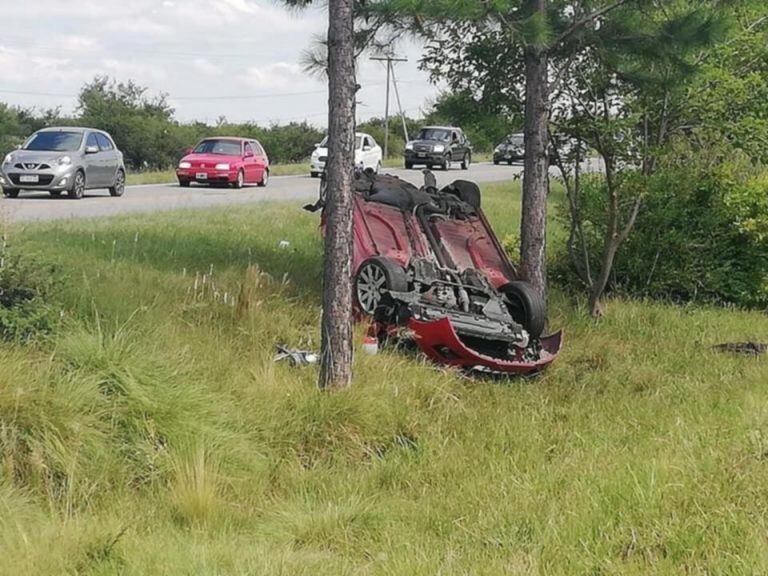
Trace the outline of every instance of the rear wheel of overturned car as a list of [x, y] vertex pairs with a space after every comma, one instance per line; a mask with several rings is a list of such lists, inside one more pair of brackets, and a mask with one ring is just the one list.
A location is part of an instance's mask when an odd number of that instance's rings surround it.
[[355, 300], [360, 311], [367, 315], [373, 315], [383, 296], [387, 291], [404, 292], [408, 290], [408, 282], [405, 270], [396, 262], [388, 258], [380, 256], [376, 256], [367, 259], [361, 264], [355, 278]]
[[70, 189], [68, 192], [68, 197], [72, 199], [81, 199], [84, 195], [86, 183], [84, 173], [81, 171], [77, 171], [75, 175]]
[[499, 290], [503, 296], [513, 320], [522, 325], [532, 338], [540, 337], [546, 326], [546, 306], [544, 301], [528, 282], [520, 281], [514, 281], [502, 286]]
[[115, 197], [119, 197], [123, 195], [125, 190], [125, 174], [122, 169], [117, 172], [113, 186], [109, 188], [109, 192], [111, 196]]

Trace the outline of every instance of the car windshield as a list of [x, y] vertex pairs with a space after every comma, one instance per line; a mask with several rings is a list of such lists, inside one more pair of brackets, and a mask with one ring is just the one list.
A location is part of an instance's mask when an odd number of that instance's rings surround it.
[[33, 151], [75, 151], [79, 149], [84, 135], [80, 132], [52, 132], [39, 132], [33, 135], [24, 145], [22, 149]]
[[520, 146], [524, 145], [524, 136], [521, 134], [515, 134], [508, 136], [506, 142], [511, 145]]
[[194, 153], [211, 154], [235, 156], [239, 156], [241, 153], [241, 143], [238, 141], [219, 139], [211, 139], [209, 140], [202, 140], [194, 150]]
[[430, 128], [425, 128], [420, 131], [418, 138], [420, 140], [429, 140], [450, 141], [451, 136], [451, 132], [449, 130]]

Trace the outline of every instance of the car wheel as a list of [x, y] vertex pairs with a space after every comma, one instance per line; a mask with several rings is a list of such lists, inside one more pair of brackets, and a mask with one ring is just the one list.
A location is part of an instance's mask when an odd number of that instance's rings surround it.
[[406, 161], [404, 165], [406, 170], [409, 170], [413, 168], [413, 163], [411, 162]]
[[500, 163], [500, 161], [495, 159], [493, 161], [494, 166], [495, 165], [499, 165]]
[[179, 180], [179, 186], [187, 188], [190, 187], [190, 181], [188, 180]]
[[19, 189], [3, 188], [3, 194], [5, 197], [12, 198], [17, 198], [19, 194]]
[[269, 181], [269, 171], [265, 170], [263, 173], [262, 179], [258, 184], [259, 187], [266, 187]]
[[125, 174], [122, 169], [117, 172], [114, 184], [109, 190], [110, 195], [114, 197], [119, 197], [123, 195], [125, 190]]
[[319, 173], [317, 172], [310, 172], [311, 179], [312, 178], [317, 178], [319, 177]]
[[68, 192], [68, 197], [72, 199], [76, 199], [78, 200], [82, 198], [84, 194], [86, 185], [85, 175], [82, 171], [78, 171], [75, 175], [70, 189]]
[[471, 161], [471, 155], [468, 153], [466, 153], [463, 158], [462, 161], [461, 166], [462, 170], [466, 170], [469, 168]]
[[380, 172], [382, 165], [381, 161], [378, 161], [375, 170], [376, 175], [377, 174]]
[[456, 196], [463, 202], [471, 206], [476, 209], [479, 209], [481, 205], [481, 195], [479, 187], [473, 182], [461, 180], [457, 180], [446, 188], [446, 191]]
[[538, 338], [543, 333], [546, 322], [546, 305], [530, 283], [522, 281], [513, 281], [500, 288], [510, 314], [515, 321], [523, 326], [532, 338]]
[[243, 187], [244, 183], [244, 174], [242, 170], [239, 170], [236, 179], [232, 184], [233, 188], [237, 189], [241, 189]]
[[512, 166], [513, 165], [513, 161], [511, 160], [509, 160], [508, 163], [509, 166]]
[[61, 193], [61, 190], [50, 190], [49, 193], [51, 197], [55, 197], [56, 198], [60, 197]]
[[450, 154], [449, 154], [443, 158], [442, 167], [441, 165], [443, 171], [447, 171], [451, 169], [452, 163], [452, 159]]
[[360, 266], [355, 277], [355, 301], [360, 311], [367, 315], [373, 315], [383, 296], [387, 291], [404, 292], [408, 290], [408, 282], [405, 270], [393, 260], [379, 255], [365, 260]]

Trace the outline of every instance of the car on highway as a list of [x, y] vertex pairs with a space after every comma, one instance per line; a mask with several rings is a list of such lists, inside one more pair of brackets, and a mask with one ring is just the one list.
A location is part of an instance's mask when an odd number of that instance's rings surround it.
[[97, 129], [74, 127], [53, 127], [40, 130], [31, 135], [20, 148], [6, 155], [0, 167], [0, 184], [5, 197], [16, 198], [21, 191], [43, 190], [56, 198], [66, 191], [68, 198], [81, 199], [86, 190], [107, 188], [111, 196], [119, 197], [124, 194], [126, 173], [123, 156], [108, 133]]
[[269, 159], [263, 147], [257, 140], [237, 137], [210, 137], [202, 140], [181, 159], [176, 170], [177, 179], [181, 187], [188, 187], [192, 182], [211, 185], [229, 185], [237, 189], [247, 184], [255, 184], [262, 187], [268, 184], [270, 172]]
[[[355, 166], [359, 167], [364, 170], [373, 170], [376, 174], [380, 170], [383, 156], [382, 150], [373, 137], [365, 133], [357, 132], [355, 138], [355, 147], [354, 158]], [[311, 177], [319, 177], [324, 170], [328, 154], [327, 143], [328, 139], [327, 135], [321, 142], [317, 144], [311, 156], [310, 163], [310, 173]]]
[[450, 169], [454, 163], [460, 163], [462, 169], [468, 169], [471, 162], [472, 154], [471, 144], [462, 130], [456, 127], [428, 126], [421, 129], [416, 139], [407, 143], [404, 154], [405, 160], [404, 164], [406, 169], [410, 169], [417, 165], [424, 165], [428, 168], [438, 166], [445, 170]]
[[524, 134], [520, 133], [515, 133], [507, 136], [504, 141], [495, 147], [493, 154], [493, 163], [496, 165], [505, 162], [511, 165], [515, 162], [519, 162], [523, 161], [525, 156], [524, 151]]

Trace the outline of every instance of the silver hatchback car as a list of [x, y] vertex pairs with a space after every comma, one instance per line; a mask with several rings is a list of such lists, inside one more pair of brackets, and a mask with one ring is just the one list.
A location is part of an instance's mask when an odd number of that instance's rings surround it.
[[125, 189], [125, 169], [123, 155], [116, 147], [110, 135], [102, 131], [88, 128], [63, 127], [43, 129], [35, 133], [17, 150], [6, 155], [0, 167], [0, 185], [6, 197], [16, 198], [21, 190], [47, 190], [53, 197], [65, 192], [69, 198], [80, 199], [88, 189], [108, 189], [111, 196], [122, 196]]

